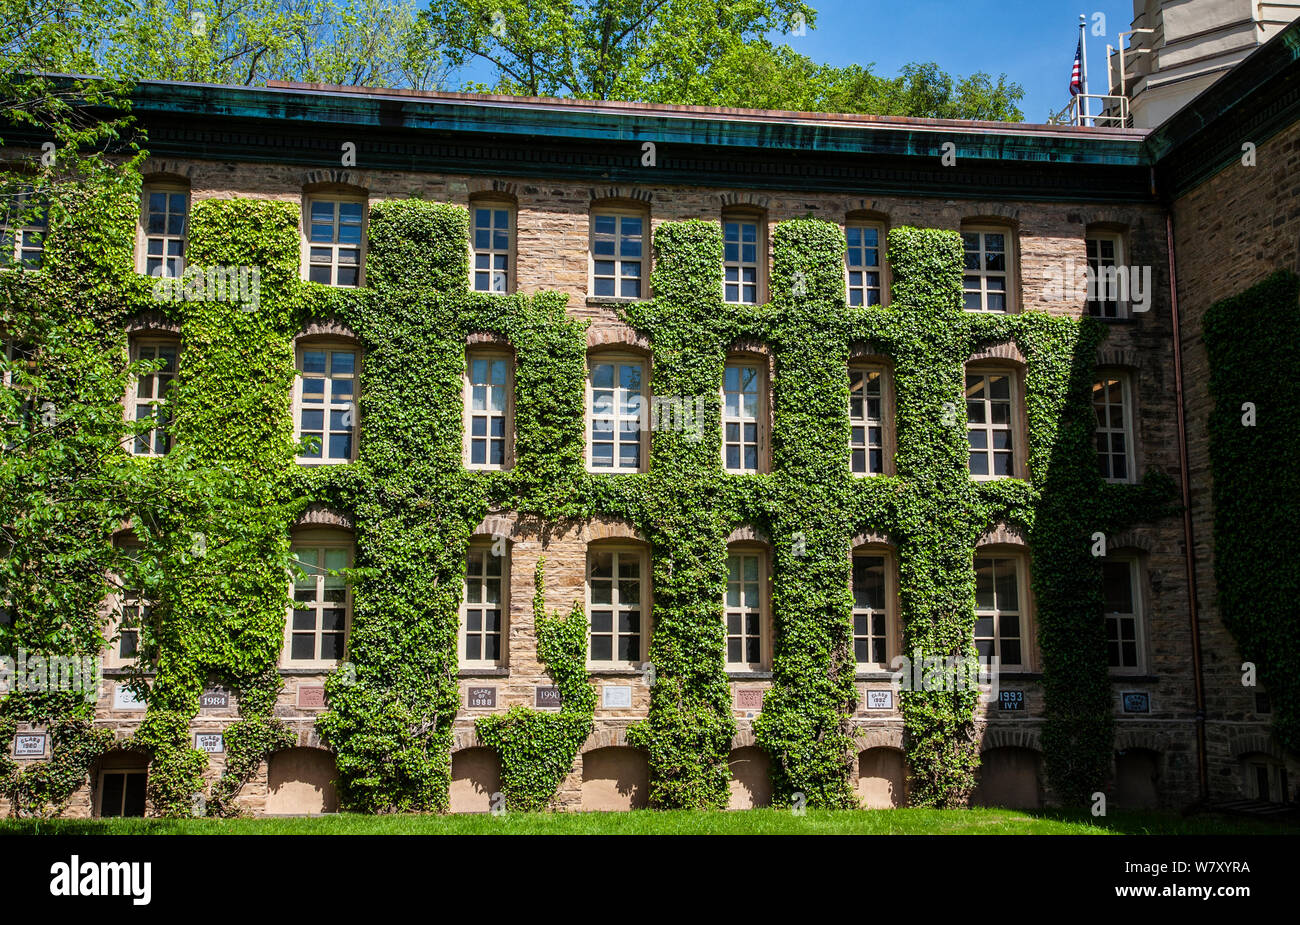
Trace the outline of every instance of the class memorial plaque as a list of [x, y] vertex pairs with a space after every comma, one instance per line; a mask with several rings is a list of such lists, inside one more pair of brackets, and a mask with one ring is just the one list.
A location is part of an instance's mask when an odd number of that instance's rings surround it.
[[603, 685], [602, 690], [602, 707], [607, 708], [630, 708], [632, 704], [632, 690], [630, 686], [624, 685]]
[[325, 703], [324, 686], [300, 686], [297, 692], [297, 708], [302, 709], [324, 709]]
[[46, 749], [46, 734], [20, 734], [15, 736], [13, 753], [15, 757], [44, 757]]
[[893, 710], [893, 690], [868, 690], [866, 693], [866, 708], [869, 710]]
[[470, 687], [467, 692], [467, 706], [473, 708], [496, 708], [496, 687]]
[[146, 702], [124, 684], [119, 683], [115, 686], [113, 708], [120, 710], [141, 710], [146, 709]]
[[1123, 711], [1127, 713], [1150, 713], [1150, 700], [1149, 693], [1145, 692], [1122, 692]]
[[763, 689], [756, 688], [742, 689], [735, 690], [735, 701], [736, 709], [744, 711], [761, 711], [764, 693]]
[[224, 746], [223, 735], [219, 733], [195, 733], [195, 748], [201, 751], [212, 753], [220, 753], [224, 751]]
[[212, 690], [206, 691], [201, 695], [200, 705], [200, 709], [207, 710], [229, 709], [229, 695], [226, 691], [218, 690]]
[[545, 687], [539, 686], [535, 688], [535, 707], [561, 707], [561, 702], [560, 690], [556, 687]]
[[1005, 711], [1024, 711], [1024, 693], [1020, 690], [1005, 690], [999, 692], [999, 700], [1000, 710]]

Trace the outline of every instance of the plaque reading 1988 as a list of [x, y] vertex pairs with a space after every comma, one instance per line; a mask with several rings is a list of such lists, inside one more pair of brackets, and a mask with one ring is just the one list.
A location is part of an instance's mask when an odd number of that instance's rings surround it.
[[470, 687], [467, 692], [467, 705], [472, 708], [494, 708], [496, 705], [496, 687]]

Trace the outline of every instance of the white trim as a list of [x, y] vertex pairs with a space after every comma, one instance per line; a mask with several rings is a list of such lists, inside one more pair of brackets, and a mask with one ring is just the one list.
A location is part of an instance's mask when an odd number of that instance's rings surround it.
[[[332, 669], [346, 659], [353, 608], [353, 591], [347, 579], [328, 575], [329, 568], [324, 553], [342, 550], [345, 554], [344, 570], [354, 565], [354, 544], [350, 535], [340, 531], [312, 530], [294, 536], [291, 546], [296, 562], [298, 552], [310, 550], [320, 553], [308, 580], [299, 580], [295, 569], [291, 568], [289, 578], [289, 598], [286, 614], [285, 634], [280, 667]], [[321, 658], [323, 637], [335, 634], [339, 631], [324, 630], [323, 611], [344, 610], [343, 653], [338, 659]], [[292, 658], [294, 635], [306, 635], [308, 631], [313, 635], [313, 656], [309, 658]], [[313, 629], [294, 631], [295, 615], [308, 613], [313, 614]], [[293, 606], [299, 589], [313, 596], [302, 601], [310, 606], [301, 610]], [[337, 584], [342, 581], [343, 601], [326, 601], [326, 592], [339, 590]], [[336, 586], [327, 589], [326, 582], [334, 582]]]
[[[136, 241], [136, 270], [149, 276], [149, 264], [151, 257], [160, 260], [160, 269], [169, 262], [173, 263], [174, 272], [161, 274], [180, 279], [185, 267], [185, 256], [191, 207], [191, 192], [189, 186], [176, 182], [146, 182], [142, 191]], [[170, 224], [172, 196], [179, 194], [184, 197], [183, 210], [180, 214], [182, 227], [179, 234], [166, 231], [153, 233], [149, 232], [150, 198], [152, 194], [162, 194], [165, 198], [164, 218]], [[161, 253], [156, 255], [149, 254], [149, 244], [154, 241], [159, 242]], [[179, 254], [168, 253], [174, 249], [179, 249]]]
[[[723, 471], [742, 474], [766, 472], [768, 409], [768, 365], [764, 359], [730, 358], [725, 361], [721, 393], [721, 451]], [[727, 371], [733, 369], [740, 371], [747, 370], [754, 372], [753, 389], [747, 390], [742, 376], [738, 375], [737, 390], [727, 389]], [[747, 414], [744, 407], [744, 397], [747, 391], [754, 391], [756, 406], [753, 414]], [[754, 466], [746, 466], [745, 452], [751, 445], [754, 450]], [[735, 447], [738, 466], [728, 465], [728, 449]], [[749, 425], [754, 425], [754, 439], [748, 439], [745, 428]], [[729, 408], [728, 396], [736, 396], [735, 413]], [[735, 427], [735, 439], [729, 438], [728, 425]]]
[[[466, 351], [466, 363], [462, 378], [462, 458], [465, 469], [498, 471], [511, 468], [514, 456], [514, 359], [512, 353], [486, 345], [481, 347], [470, 345]], [[499, 362], [504, 365], [505, 380], [503, 384], [482, 383], [478, 386], [484, 389], [485, 409], [473, 408], [476, 386], [473, 382], [473, 363], [480, 360], [493, 364]], [[491, 422], [496, 419], [502, 420], [502, 460], [499, 464], [490, 461], [491, 444], [494, 439], [491, 434]], [[474, 445], [477, 440], [484, 446], [484, 462], [473, 462]], [[491, 406], [495, 391], [503, 393], [503, 409], [499, 412], [494, 411]], [[486, 421], [483, 435], [474, 435], [473, 428], [475, 417]], [[489, 365], [489, 381], [492, 375]]]
[[[978, 295], [979, 308], [964, 307], [967, 311], [997, 314], [1008, 314], [1016, 312], [1016, 301], [1014, 297], [1015, 276], [1014, 268], [1015, 241], [1012, 229], [998, 226], [973, 225], [961, 227], [964, 256], [975, 255], [979, 267], [963, 269], [963, 303], [968, 295]], [[990, 255], [1001, 253], [1003, 270], [991, 269], [988, 265]], [[989, 250], [989, 235], [1002, 236], [1002, 250]], [[990, 297], [1001, 294], [1003, 298], [1003, 307], [999, 309], [989, 307]], [[977, 236], [977, 250], [970, 250], [968, 236]], [[1004, 288], [1000, 291], [991, 283], [1000, 279]]]
[[[1134, 430], [1131, 376], [1126, 372], [1103, 369], [1098, 371], [1098, 380], [1094, 382], [1092, 402], [1095, 423], [1095, 443], [1105, 440], [1108, 448], [1104, 451], [1097, 445], [1098, 460], [1105, 463], [1105, 470], [1101, 476], [1109, 483], [1131, 483], [1136, 481], [1135, 469]], [[1122, 418], [1122, 426], [1117, 428], [1109, 424], [1116, 403], [1108, 399], [1109, 386], [1111, 382], [1119, 383], [1120, 390], [1119, 412]], [[1117, 458], [1122, 458], [1125, 468], [1125, 476], [1114, 477], [1114, 464]], [[1124, 446], [1122, 454], [1115, 453], [1113, 449], [1113, 438], [1118, 435], [1122, 438]], [[1100, 412], [1105, 409], [1106, 425], [1102, 424]]]
[[[651, 239], [649, 214], [646, 210], [615, 206], [595, 206], [590, 210], [589, 219], [590, 224], [588, 245], [589, 267], [588, 283], [590, 296], [599, 299], [646, 299], [648, 290], [650, 261], [649, 246]], [[614, 255], [596, 255], [596, 238], [608, 239], [611, 235], [597, 232], [597, 218], [611, 218], [615, 219], [615, 229], [613, 233]], [[624, 241], [639, 238], [639, 255], [624, 255], [622, 251]], [[641, 222], [639, 235], [625, 234], [624, 220], [634, 218]], [[612, 294], [597, 293], [597, 279], [612, 280], [614, 290]], [[624, 282], [636, 280], [636, 295], [624, 294]], [[597, 263], [612, 263], [611, 273], [597, 274]], [[638, 267], [635, 275], [626, 275], [624, 271], [634, 264]]]
[[[887, 289], [885, 252], [886, 246], [886, 229], [883, 222], [868, 220], [847, 220], [844, 227], [847, 245], [845, 264], [846, 304], [850, 307], [883, 307], [887, 300]], [[875, 246], [867, 244], [866, 231], [875, 231], [877, 236]], [[860, 241], [855, 247], [852, 230], [861, 230]], [[875, 263], [866, 262], [866, 257], [875, 250]], [[871, 273], [875, 275], [875, 286], [869, 285]], [[876, 301], [870, 301], [869, 294], [876, 291]], [[861, 257], [863, 262], [853, 263], [855, 257]], [[859, 277], [858, 283], [853, 280], [855, 272]], [[855, 294], [859, 296], [859, 301], [854, 301]]]
[[[162, 421], [162, 426], [153, 428], [143, 434], [131, 438], [128, 452], [134, 456], [156, 458], [166, 455], [173, 443], [173, 437], [167, 433], [167, 410], [170, 404], [168, 393], [174, 388], [181, 354], [181, 345], [178, 337], [164, 334], [144, 334], [130, 338], [130, 359], [133, 364], [142, 360], [157, 360], [168, 347], [172, 352], [172, 366], [170, 371], [164, 368], [140, 377], [133, 377], [129, 383], [125, 404], [125, 418], [130, 424], [143, 419], [139, 415], [143, 405], [149, 406], [152, 417]], [[158, 431], [162, 432], [164, 447], [161, 452], [157, 449]], [[142, 440], [147, 441], [147, 446], [142, 452], [140, 445]], [[142, 388], [149, 394], [140, 395]], [[141, 356], [148, 351], [151, 355]]]
[[[500, 556], [495, 555], [498, 541], [488, 538], [480, 538], [470, 542], [466, 558], [466, 575], [463, 583], [461, 605], [459, 609], [458, 660], [461, 667], [481, 668], [488, 667], [504, 667], [508, 661], [509, 624], [510, 544], [503, 541], [504, 551]], [[484, 625], [476, 632], [480, 642], [480, 657], [474, 660], [466, 654], [469, 640], [468, 617], [471, 608], [487, 611], [493, 609], [483, 605], [494, 603], [498, 616], [497, 633], [490, 633]], [[491, 659], [482, 657], [483, 645], [489, 635], [498, 635], [499, 658]], [[485, 600], [485, 583], [491, 580], [498, 581], [498, 600], [494, 602]], [[480, 602], [470, 602], [470, 586], [476, 580], [480, 586]], [[482, 567], [476, 574], [469, 569], [475, 552], [482, 554]], [[488, 574], [487, 566], [492, 560], [498, 560], [500, 565], [499, 575]]]
[[[316, 280], [326, 285], [347, 288], [364, 286], [364, 279], [368, 222], [368, 198], [359, 195], [340, 193], [305, 194], [302, 207], [301, 256], [301, 279], [311, 280], [313, 268], [327, 269], [329, 280]], [[331, 227], [330, 240], [313, 241], [312, 218], [313, 204], [332, 204], [331, 215], [328, 222], [322, 221], [315, 224]], [[359, 205], [359, 221], [342, 222], [341, 209], [342, 205]], [[340, 241], [340, 230], [345, 227], [359, 226], [359, 239], [355, 242]], [[355, 282], [339, 283], [340, 276], [353, 267], [357, 268]]]
[[[304, 465], [333, 465], [344, 464], [357, 460], [360, 429], [359, 388], [363, 358], [360, 346], [354, 341], [341, 338], [300, 338], [295, 345], [295, 374], [292, 406], [295, 444], [303, 440], [303, 415], [305, 411], [321, 411], [322, 427], [308, 432], [321, 435], [320, 456], [297, 455], [296, 462]], [[329, 436], [350, 433], [349, 455], [345, 458], [329, 456]], [[325, 372], [304, 372], [306, 352], [324, 352]], [[323, 380], [320, 402], [310, 402], [315, 407], [307, 408], [305, 382], [309, 380]], [[334, 354], [349, 353], [353, 356], [351, 374], [334, 372]], [[352, 382], [351, 398], [347, 401], [335, 401], [335, 382]], [[340, 426], [335, 427], [335, 413], [344, 416], [338, 419]]]
[[[585, 599], [589, 622], [587, 661], [589, 671], [639, 669], [647, 656], [652, 600], [650, 592], [650, 562], [648, 550], [641, 546], [607, 544], [589, 545], [586, 555], [585, 578]], [[635, 634], [619, 631], [619, 615], [628, 611], [638, 612], [637, 652], [635, 660], [618, 659], [619, 637]], [[634, 603], [624, 602], [620, 593], [619, 565], [628, 558], [633, 558], [638, 564], [638, 600]], [[593, 579], [592, 575], [595, 556], [610, 555], [612, 575], [607, 578]], [[611, 647], [609, 659], [595, 659], [592, 655], [593, 641], [597, 635], [610, 637]], [[610, 586], [610, 599], [608, 603], [594, 604], [593, 581], [608, 582]], [[610, 619], [610, 630], [597, 632], [596, 616], [598, 612], [608, 612]]]
[[[500, 200], [483, 197], [469, 201], [470, 222], [469, 235], [470, 257], [470, 290], [477, 292], [507, 294], [515, 291], [515, 249], [517, 214], [516, 206], [507, 200]], [[488, 246], [484, 248], [477, 247], [477, 215], [479, 210], [489, 211]], [[506, 211], [506, 245], [504, 249], [496, 247], [496, 234], [501, 230], [496, 223], [496, 212]], [[504, 258], [504, 288], [495, 288], [501, 272], [496, 266], [498, 258]], [[487, 274], [488, 288], [478, 288], [479, 273]], [[488, 267], [478, 268], [478, 259], [481, 255], [487, 259]]]
[[[596, 473], [634, 473], [648, 471], [649, 442], [646, 423], [650, 407], [650, 370], [648, 360], [642, 356], [611, 351], [592, 351], [587, 359], [585, 432], [587, 470]], [[598, 441], [603, 445], [611, 445], [613, 454], [611, 466], [597, 466], [595, 450], [596, 440], [595, 423], [598, 419], [603, 422], [612, 421], [612, 436]], [[634, 393], [620, 384], [622, 367], [637, 367], [640, 371], [640, 390]], [[613, 386], [597, 388], [594, 382], [595, 367], [603, 365], [614, 367]], [[636, 443], [638, 459], [636, 466], [622, 465], [622, 448]], [[635, 441], [629, 438], [623, 425], [636, 422]], [[601, 407], [609, 413], [597, 415], [597, 391], [602, 392]]]

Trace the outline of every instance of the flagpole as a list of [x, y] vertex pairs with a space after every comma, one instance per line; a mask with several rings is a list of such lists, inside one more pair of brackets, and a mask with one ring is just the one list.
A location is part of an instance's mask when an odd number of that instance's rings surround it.
[[1080, 125], [1089, 125], [1091, 121], [1089, 101], [1087, 96], [1088, 92], [1086, 36], [1086, 14], [1080, 14], [1079, 19], [1081, 54], [1081, 72]]

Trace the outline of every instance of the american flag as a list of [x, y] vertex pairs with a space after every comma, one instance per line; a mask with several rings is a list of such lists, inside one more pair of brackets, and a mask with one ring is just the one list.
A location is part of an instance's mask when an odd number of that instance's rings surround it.
[[1073, 64], [1071, 80], [1069, 90], [1071, 96], [1075, 96], [1079, 94], [1081, 90], [1081, 50], [1082, 40], [1081, 37], [1076, 48], [1076, 53]]

